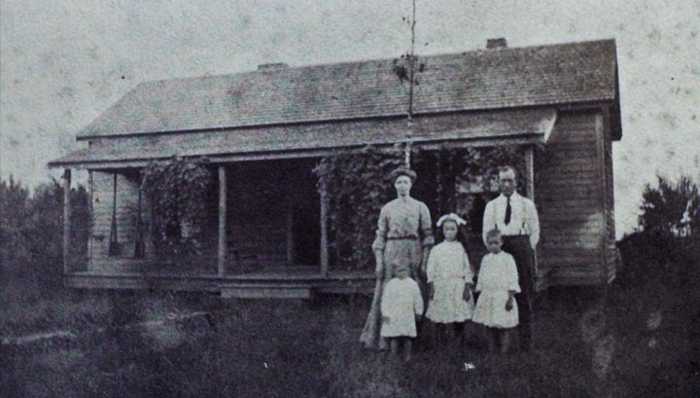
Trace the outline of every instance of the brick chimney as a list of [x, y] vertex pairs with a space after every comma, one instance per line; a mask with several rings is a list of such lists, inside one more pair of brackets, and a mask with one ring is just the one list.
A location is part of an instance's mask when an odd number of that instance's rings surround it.
[[288, 64], [284, 63], [269, 63], [265, 64], [262, 64], [258, 65], [257, 70], [260, 71], [274, 71], [286, 69], [289, 67]]
[[490, 38], [492, 39], [487, 39], [486, 49], [490, 49], [507, 48], [507, 42], [506, 38]]

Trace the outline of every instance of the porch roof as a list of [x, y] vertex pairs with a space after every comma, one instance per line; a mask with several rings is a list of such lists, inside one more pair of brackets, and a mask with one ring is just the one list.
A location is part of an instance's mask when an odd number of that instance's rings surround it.
[[[113, 139], [95, 140], [88, 148], [76, 151], [49, 164], [52, 168], [66, 166], [93, 168], [128, 167], [139, 167], [152, 160], [164, 159], [174, 156], [206, 156], [216, 162], [257, 159], [321, 156], [339, 149], [360, 148], [367, 145], [387, 146], [407, 140], [407, 123], [405, 117], [358, 120], [328, 123], [309, 123], [221, 130], [182, 134], [161, 134], [151, 135], [146, 139], [138, 136]], [[484, 112], [459, 112], [415, 117], [411, 139], [416, 146], [428, 146], [451, 142], [455, 145], [496, 145], [544, 142], [551, 132], [556, 119], [556, 110], [552, 107]]]

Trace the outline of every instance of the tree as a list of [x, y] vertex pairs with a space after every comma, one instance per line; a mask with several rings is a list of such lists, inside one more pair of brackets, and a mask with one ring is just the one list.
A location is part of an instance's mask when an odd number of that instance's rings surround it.
[[642, 196], [641, 214], [639, 218], [640, 227], [646, 231], [666, 237], [689, 236], [699, 232], [700, 224], [700, 198], [697, 184], [689, 176], [681, 176], [676, 183], [661, 176], [657, 176], [658, 186], [653, 188], [649, 183], [645, 186]]
[[[9, 181], [0, 180], [0, 257], [2, 276], [15, 281], [21, 279], [37, 283], [44, 288], [54, 287], [59, 284], [62, 272], [63, 188], [56, 180], [37, 186], [31, 196], [27, 189], [10, 177]], [[87, 252], [87, 242], [90, 230], [89, 196], [83, 185], [71, 190], [72, 219], [70, 256], [73, 269], [85, 264]], [[52, 289], [41, 289], [45, 293], [49, 293]]]
[[25, 239], [28, 234], [25, 221], [29, 212], [29, 194], [28, 190], [10, 176], [8, 181], [0, 180], [0, 243], [0, 275], [7, 276], [18, 272], [18, 264], [25, 264], [29, 262], [31, 252]]

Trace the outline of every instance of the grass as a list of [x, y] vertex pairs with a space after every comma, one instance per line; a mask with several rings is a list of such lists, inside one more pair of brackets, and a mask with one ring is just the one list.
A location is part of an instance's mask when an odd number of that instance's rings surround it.
[[59, 330], [88, 331], [94, 329], [156, 319], [172, 314], [177, 314], [203, 308], [211, 309], [222, 303], [217, 299], [200, 295], [174, 294], [164, 292], [145, 294], [133, 291], [111, 291], [103, 290], [85, 291], [66, 289], [59, 287], [50, 288], [40, 287], [36, 282], [19, 279], [15, 279], [11, 282], [0, 283], [0, 336], [18, 336], [48, 331]]
[[[52, 298], [21, 302], [22, 292], [3, 290], [0, 323], [2, 335], [64, 327], [82, 333], [79, 341], [62, 341], [18, 347], [3, 346], [0, 361], [1, 396], [39, 397], [50, 396], [72, 397], [161, 396], [186, 397], [226, 396], [237, 397], [507, 397], [690, 396], [699, 379], [690, 364], [694, 359], [694, 337], [700, 332], [694, 319], [698, 295], [691, 286], [666, 286], [660, 281], [642, 285], [612, 287], [603, 301], [603, 292], [586, 289], [555, 289], [539, 303], [535, 328], [535, 351], [529, 354], [491, 355], [481, 348], [478, 327], [467, 328], [469, 344], [463, 348], [419, 346], [412, 364], [393, 363], [379, 353], [363, 351], [357, 341], [369, 303], [365, 298], [326, 297], [316, 302], [223, 300], [203, 295], [176, 295], [135, 292], [56, 293]], [[91, 334], [85, 331], [136, 321], [161, 319], [172, 313], [207, 309], [213, 316], [131, 330], [108, 329], [105, 333]], [[475, 369], [464, 371], [464, 362], [474, 363]]]

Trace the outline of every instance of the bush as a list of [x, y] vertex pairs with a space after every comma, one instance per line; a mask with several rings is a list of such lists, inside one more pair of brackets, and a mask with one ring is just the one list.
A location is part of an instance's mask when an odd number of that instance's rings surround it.
[[[32, 196], [27, 189], [11, 177], [8, 181], [0, 180], [0, 236], [3, 241], [0, 251], [1, 282], [7, 283], [11, 280], [15, 283], [22, 281], [36, 283], [44, 292], [50, 292], [51, 288], [60, 284], [63, 265], [63, 187], [55, 180], [38, 186]], [[71, 268], [76, 269], [87, 261], [87, 243], [91, 226], [89, 203], [89, 196], [83, 185], [71, 190], [72, 222], [70, 256], [72, 260]]]
[[152, 218], [151, 237], [156, 249], [158, 256], [175, 263], [186, 263], [183, 258], [201, 255], [203, 248], [204, 223], [207, 215], [208, 196], [212, 185], [212, 176], [210, 171], [207, 167], [208, 159], [192, 159], [175, 157], [167, 161], [152, 162], [142, 170], [142, 187], [150, 202]]
[[690, 276], [695, 273], [700, 257], [700, 197], [697, 184], [690, 178], [682, 175], [675, 183], [659, 175], [657, 186], [646, 185], [642, 194], [641, 213], [639, 217], [639, 230], [623, 238], [618, 244], [625, 265], [620, 276], [621, 280], [636, 283], [644, 283], [655, 281], [673, 285], [684, 284], [695, 280]]

